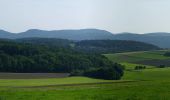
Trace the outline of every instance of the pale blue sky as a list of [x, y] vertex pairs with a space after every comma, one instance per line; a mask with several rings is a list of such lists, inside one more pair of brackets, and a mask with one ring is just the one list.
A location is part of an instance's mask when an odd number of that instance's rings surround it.
[[113, 33], [126, 32], [144, 33], [149, 32], [170, 32], [170, 0], [0, 0], [0, 29], [12, 32], [21, 32], [30, 29], [56, 30], [65, 29], [76, 29], [91, 28], [95, 28], [107, 30]]

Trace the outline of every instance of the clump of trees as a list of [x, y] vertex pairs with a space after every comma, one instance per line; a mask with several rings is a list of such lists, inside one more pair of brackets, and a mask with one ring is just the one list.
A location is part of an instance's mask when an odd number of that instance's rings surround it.
[[137, 66], [136, 65], [135, 70], [141, 70], [146, 69], [146, 66]]
[[114, 65], [114, 67], [108, 68], [102, 68], [86, 71], [84, 74], [84, 76], [96, 78], [110, 80], [117, 80], [121, 79], [121, 78], [123, 75], [123, 68], [122, 67], [118, 65]]
[[109, 60], [104, 56], [97, 54], [87, 54], [74, 51], [73, 50], [68, 48], [66, 50], [65, 48], [53, 47], [43, 46], [24, 43], [18, 43], [7, 41], [0, 41], [0, 72], [18, 72], [27, 73], [48, 72], [72, 73], [72, 75], [82, 75], [90, 77], [106, 79], [120, 79], [123, 74], [123, 70], [119, 64], [115, 64]]
[[112, 80], [117, 80], [121, 79], [122, 75], [123, 77], [124, 71], [123, 73], [124, 68], [125, 67], [119, 64], [115, 64], [117, 63], [113, 64], [111, 67], [99, 68], [91, 69], [83, 71], [76, 71], [70, 75], [76, 75], [74, 76], [79, 75], [80, 75], [89, 77], [101, 79]]
[[165, 68], [167, 66], [163, 65], [159, 65], [158, 68]]
[[170, 57], [170, 52], [166, 52], [165, 54], [164, 52], [164, 56]]

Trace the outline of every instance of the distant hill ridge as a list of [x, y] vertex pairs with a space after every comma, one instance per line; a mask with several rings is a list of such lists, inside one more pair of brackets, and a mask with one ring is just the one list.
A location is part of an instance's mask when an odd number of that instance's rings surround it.
[[30, 30], [23, 32], [15, 34], [12, 34], [12, 33], [1, 30], [0, 33], [0, 38], [11, 38], [9, 39], [24, 38], [36, 37], [45, 38], [59, 38], [63, 39], [76, 40], [81, 40], [98, 39], [111, 39], [112, 35], [113, 37], [112, 33], [109, 32], [104, 30], [92, 29], [88, 29], [72, 30], [59, 30], [49, 31], [34, 29], [30, 29]]
[[27, 31], [19, 33], [16, 34], [12, 33], [2, 30], [0, 30], [0, 38], [14, 39], [21, 38], [30, 38], [34, 37], [43, 38], [56, 38], [72, 40], [130, 40], [143, 42], [148, 43], [159, 46], [159, 47], [164, 48], [170, 48], [170, 44], [169, 46], [170, 40], [170, 33], [162, 32], [148, 33], [144, 34], [126, 33], [117, 34], [113, 34], [110, 32], [104, 30], [94, 29], [89, 29], [71, 30], [59, 30], [49, 31], [34, 29], [32, 29]]

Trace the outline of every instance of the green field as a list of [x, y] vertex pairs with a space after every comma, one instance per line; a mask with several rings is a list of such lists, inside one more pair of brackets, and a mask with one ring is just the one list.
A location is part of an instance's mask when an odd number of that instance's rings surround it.
[[164, 56], [164, 53], [170, 50], [161, 50], [159, 51], [151, 51], [135, 52], [122, 53], [112, 54], [105, 54], [105, 56], [109, 58], [112, 61], [122, 63], [133, 64], [137, 64], [151, 66], [158, 66], [162, 64], [166, 65], [168, 68], [170, 65], [170, 57], [168, 57]]
[[0, 80], [0, 100], [54, 100], [169, 100], [170, 96], [170, 90], [169, 92], [170, 86], [170, 68], [163, 68], [161, 69], [156, 68], [152, 69], [148, 69], [140, 71], [126, 71], [124, 76], [122, 80], [118, 81], [114, 81], [100, 80], [82, 77], [60, 78], [62, 79], [39, 79], [19, 80], [6, 79]]
[[40, 87], [47, 86], [53, 86], [57, 85], [55, 86], [65, 85], [80, 84], [96, 83], [107, 82], [117, 82], [119, 81], [102, 80], [89, 78], [83, 77], [70, 77], [66, 78], [57, 78], [41, 79], [0, 79], [0, 86], [7, 87], [31, 87], [42, 86]]
[[[134, 70], [134, 67], [141, 64], [135, 63], [144, 59], [151, 60], [166, 60], [170, 58], [168, 57], [163, 56], [163, 55], [165, 51], [151, 51], [149, 52], [136, 52], [130, 53], [112, 54], [108, 54], [106, 55], [110, 60], [115, 61], [115, 60], [126, 66], [125, 74], [124, 75], [122, 79], [123, 80], [116, 81], [112, 81], [95, 79], [83, 77], [76, 77], [58, 78], [36, 79], [0, 79], [0, 100], [170, 100], [170, 68], [166, 67], [167, 68], [158, 68], [154, 66], [147, 65], [147, 68], [143, 70]], [[122, 58], [124, 57], [122, 56], [131, 57], [128, 59]]]
[[23, 100], [21, 99], [28, 100], [104, 100], [104, 99], [108, 100], [109, 98], [112, 99], [113, 97], [112, 92], [114, 91], [111, 89], [115, 88], [115, 84], [116, 85], [127, 83], [134, 82], [136, 81], [126, 80], [112, 81], [87, 78], [85, 77], [68, 77], [70, 78], [50, 79], [28, 79], [30, 80], [22, 79], [1, 79], [0, 82], [0, 100]]

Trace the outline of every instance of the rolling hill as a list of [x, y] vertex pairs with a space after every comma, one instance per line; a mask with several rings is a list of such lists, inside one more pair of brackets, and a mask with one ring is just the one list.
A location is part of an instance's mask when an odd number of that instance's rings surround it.
[[126, 40], [91, 40], [73, 41], [64, 39], [46, 38], [24, 38], [22, 39], [16, 39], [15, 41], [23, 43], [29, 43], [39, 45], [44, 45], [52, 47], [56, 47], [69, 48], [73, 49], [75, 51], [86, 53], [97, 53], [101, 54], [106, 53], [114, 53], [127, 52], [138, 51], [155, 50], [159, 50], [160, 48], [154, 45], [141, 42]]
[[166, 33], [162, 32], [163, 33], [158, 32], [160, 33], [150, 33], [142, 34], [128, 33], [123, 33], [114, 35], [112, 39], [117, 40], [131, 40], [143, 42], [153, 44], [158, 46], [162, 48], [170, 48], [170, 45], [168, 44], [170, 41], [170, 33]]
[[134, 41], [128, 40], [83, 40], [85, 41], [76, 42], [75, 45], [76, 50], [87, 52], [94, 53], [98, 53], [102, 54], [107, 53], [115, 53], [126, 52], [139, 51], [154, 50], [159, 50], [160, 48], [154, 45], [141, 42]]
[[127, 40], [138, 41], [148, 43], [159, 46], [159, 47], [164, 48], [170, 48], [170, 45], [168, 44], [170, 41], [170, 33], [161, 32], [151, 33], [142, 34], [128, 33], [113, 34], [110, 32], [104, 30], [94, 29], [89, 29], [71, 30], [60, 30], [48, 31], [35, 29], [31, 29], [29, 30], [24, 32], [18, 33], [16, 34], [1, 30], [0, 31], [0, 38], [16, 39], [21, 38], [31, 38], [35, 37], [42, 38], [56, 38], [72, 40], [80, 41], [81, 40], [116, 40]]

